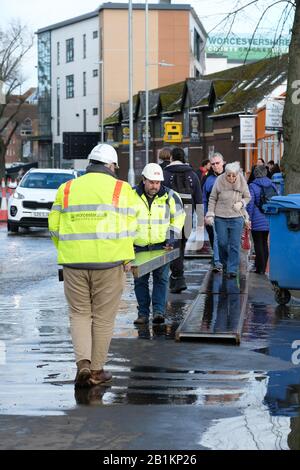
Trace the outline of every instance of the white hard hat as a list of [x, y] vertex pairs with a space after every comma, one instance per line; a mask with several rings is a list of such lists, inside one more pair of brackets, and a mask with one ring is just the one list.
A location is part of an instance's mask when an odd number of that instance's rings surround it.
[[117, 165], [118, 167], [118, 156], [116, 151], [111, 145], [107, 144], [100, 144], [96, 146], [92, 149], [92, 150], [88, 157], [88, 159], [110, 164], [113, 163]]
[[148, 163], [144, 168], [142, 172], [142, 175], [146, 178], [153, 181], [163, 181], [164, 179], [162, 168], [158, 164], [154, 163]]

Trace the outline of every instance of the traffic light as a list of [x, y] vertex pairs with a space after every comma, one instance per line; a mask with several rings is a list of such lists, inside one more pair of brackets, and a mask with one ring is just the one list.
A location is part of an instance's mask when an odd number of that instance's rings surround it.
[[163, 137], [164, 142], [173, 143], [178, 143], [182, 142], [182, 123], [180, 122], [165, 122], [164, 125], [164, 139]]

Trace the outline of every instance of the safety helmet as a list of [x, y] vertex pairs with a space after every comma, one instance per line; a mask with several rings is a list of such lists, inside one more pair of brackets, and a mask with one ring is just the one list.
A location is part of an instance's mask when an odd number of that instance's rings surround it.
[[105, 144], [99, 144], [93, 148], [91, 152], [88, 157], [88, 159], [110, 164], [113, 163], [117, 165], [118, 167], [118, 156], [116, 151], [111, 145], [107, 144], [103, 143]]
[[148, 163], [144, 168], [142, 172], [142, 174], [146, 179], [154, 181], [163, 181], [164, 179], [162, 168], [158, 164], [154, 163]]

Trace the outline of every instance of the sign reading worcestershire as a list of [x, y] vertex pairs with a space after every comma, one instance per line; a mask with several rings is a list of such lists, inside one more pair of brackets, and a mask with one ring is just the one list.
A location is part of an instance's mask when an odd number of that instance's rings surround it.
[[259, 60], [271, 55], [278, 55], [278, 52], [287, 54], [290, 42], [290, 37], [286, 36], [275, 39], [271, 36], [261, 36], [252, 38], [252, 35], [240, 34], [231, 34], [227, 36], [222, 34], [218, 35], [212, 35], [208, 37], [206, 45], [207, 58], [227, 58], [228, 61], [236, 62], [241, 61], [244, 61], [247, 54], [247, 61]]

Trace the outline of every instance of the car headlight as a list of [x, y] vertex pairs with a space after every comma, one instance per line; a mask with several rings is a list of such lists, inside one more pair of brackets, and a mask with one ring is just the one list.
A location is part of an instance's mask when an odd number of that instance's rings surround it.
[[16, 191], [13, 193], [13, 198], [18, 199], [24, 199], [25, 197], [24, 195]]

